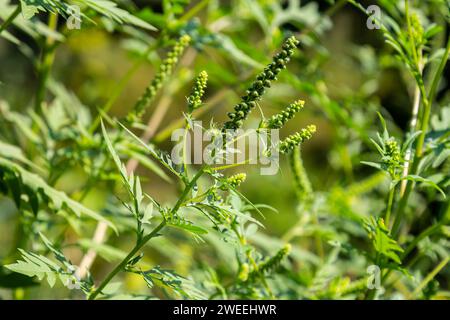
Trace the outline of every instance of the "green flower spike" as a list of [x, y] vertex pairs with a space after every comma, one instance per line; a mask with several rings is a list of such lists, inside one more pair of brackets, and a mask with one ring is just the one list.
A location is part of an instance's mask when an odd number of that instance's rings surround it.
[[239, 280], [244, 282], [247, 281], [249, 275], [249, 271], [250, 269], [248, 264], [247, 263], [243, 263], [245, 264], [242, 264], [239, 272], [238, 277]]
[[244, 121], [248, 116], [252, 109], [256, 106], [256, 102], [260, 100], [265, 91], [265, 89], [270, 87], [273, 80], [277, 80], [277, 76], [282, 69], [286, 68], [286, 64], [290, 61], [290, 57], [294, 54], [294, 50], [300, 42], [293, 36], [286, 40], [282, 47], [282, 51], [276, 54], [273, 58], [272, 62], [256, 77], [256, 81], [253, 82], [246, 92], [246, 94], [242, 97], [241, 102], [234, 106], [234, 112], [228, 113], [229, 121], [225, 122], [224, 126], [224, 130], [230, 129], [235, 130], [242, 127]]
[[263, 273], [267, 273], [271, 272], [277, 268], [281, 263], [290, 253], [292, 248], [290, 244], [287, 244], [282, 248], [271, 258], [259, 266], [259, 271]]
[[259, 264], [258, 265], [257, 269], [251, 272], [248, 277], [249, 279], [253, 279], [257, 277], [258, 275], [262, 275], [269, 274], [276, 271], [279, 267], [282, 262], [290, 253], [292, 248], [290, 244], [287, 244], [277, 252], [274, 256], [267, 260]]
[[161, 64], [158, 71], [148, 87], [146, 88], [144, 93], [136, 103], [131, 113], [127, 117], [129, 121], [134, 121], [142, 116], [145, 110], [156, 95], [158, 91], [162, 86], [172, 72], [180, 57], [192, 39], [187, 35], [183, 35], [177, 42], [174, 46], [172, 50], [168, 53], [167, 57]]
[[189, 113], [190, 113], [196, 109], [202, 104], [202, 99], [207, 85], [208, 75], [206, 71], [202, 71], [198, 76], [195, 81], [194, 87], [189, 97], [188, 98], [188, 109]]
[[285, 125], [287, 121], [293, 118], [296, 114], [298, 112], [304, 107], [304, 101], [300, 100], [297, 101], [289, 105], [285, 110], [280, 113], [273, 116], [265, 122], [264, 127], [270, 129], [279, 129], [283, 127]]
[[291, 135], [282, 141], [279, 145], [279, 151], [284, 154], [288, 153], [294, 149], [296, 147], [305, 141], [310, 139], [312, 136], [316, 131], [316, 126], [314, 125], [310, 125], [305, 128], [304, 127], [301, 131]]

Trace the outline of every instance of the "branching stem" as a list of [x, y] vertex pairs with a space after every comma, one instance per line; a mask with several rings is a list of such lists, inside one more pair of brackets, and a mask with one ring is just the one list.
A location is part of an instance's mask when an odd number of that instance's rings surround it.
[[101, 292], [112, 279], [121, 271], [125, 268], [128, 263], [146, 243], [151, 239], [158, 235], [159, 231], [160, 231], [166, 226], [166, 222], [164, 219], [153, 231], [144, 237], [139, 241], [138, 241], [134, 247], [126, 257], [111, 271], [96, 289], [93, 293], [89, 295], [89, 300], [94, 300]]
[[[148, 241], [158, 235], [158, 232], [162, 230], [167, 224], [165, 218], [152, 232], [145, 236], [141, 238], [138, 237], [137, 243], [127, 256], [111, 271], [96, 289], [89, 297], [89, 300], [92, 300], [96, 298], [110, 281], [121, 271], [125, 268], [127, 264]], [[182, 194], [175, 205], [171, 211], [171, 215], [176, 214], [190, 192], [195, 185], [198, 179], [202, 176], [204, 172], [204, 168], [202, 167], [193, 178], [190, 182], [185, 188]]]

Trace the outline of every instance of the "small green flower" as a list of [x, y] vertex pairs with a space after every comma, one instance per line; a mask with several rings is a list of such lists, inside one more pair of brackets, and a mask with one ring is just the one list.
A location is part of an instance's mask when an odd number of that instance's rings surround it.
[[127, 117], [130, 122], [138, 120], [143, 114], [150, 103], [154, 98], [159, 90], [172, 72], [175, 66], [183, 52], [190, 42], [191, 38], [187, 35], [183, 35], [177, 42], [174, 46], [172, 50], [168, 53], [167, 57], [160, 66], [158, 71], [148, 87], [145, 89], [144, 93], [136, 103], [131, 112]]
[[215, 188], [213, 189], [209, 192], [209, 196], [212, 201], [221, 201], [222, 199], [222, 198], [219, 194]]
[[417, 47], [421, 46], [424, 42], [424, 30], [418, 15], [417, 13], [413, 13], [410, 17], [411, 27], [411, 31], [414, 42]]
[[382, 157], [382, 161], [390, 175], [394, 178], [396, 177], [397, 169], [402, 168], [403, 160], [399, 145], [395, 139], [391, 137], [390, 139], [385, 142], [384, 147], [384, 152]]
[[279, 151], [284, 154], [288, 153], [294, 149], [296, 147], [305, 141], [310, 139], [312, 136], [316, 131], [316, 126], [314, 125], [310, 125], [305, 128], [304, 127], [301, 131], [289, 136], [289, 137], [285, 138], [279, 145]]
[[229, 187], [236, 188], [240, 186], [246, 179], [246, 174], [244, 173], [240, 173], [236, 174], [227, 178], [225, 183], [222, 187], [222, 190], [227, 190], [228, 188]]
[[206, 71], [202, 71], [198, 76], [195, 81], [195, 83], [192, 91], [189, 97], [188, 98], [188, 109], [189, 113], [190, 113], [196, 109], [202, 104], [202, 100], [201, 99], [203, 96], [207, 85], [208, 75]]
[[290, 57], [294, 54], [294, 50], [300, 42], [293, 36], [286, 40], [282, 47], [282, 51], [276, 54], [273, 58], [272, 62], [256, 77], [256, 81], [253, 82], [246, 92], [246, 94], [242, 97], [241, 102], [234, 106], [234, 112], [228, 113], [229, 121], [225, 122], [224, 126], [224, 130], [230, 129], [235, 130], [239, 128], [243, 125], [243, 121], [246, 120], [252, 109], [256, 107], [256, 102], [260, 100], [266, 89], [271, 86], [271, 81], [277, 80], [277, 76], [282, 69], [286, 68], [286, 64], [290, 61]]
[[300, 100], [297, 101], [291, 104], [284, 110], [280, 113], [273, 116], [265, 122], [264, 127], [268, 128], [269, 129], [279, 129], [283, 127], [287, 121], [293, 118], [296, 114], [298, 112], [304, 107], [304, 101]]
[[249, 274], [249, 265], [247, 263], [243, 263], [241, 266], [238, 276], [238, 278], [239, 280], [244, 282], [247, 281]]

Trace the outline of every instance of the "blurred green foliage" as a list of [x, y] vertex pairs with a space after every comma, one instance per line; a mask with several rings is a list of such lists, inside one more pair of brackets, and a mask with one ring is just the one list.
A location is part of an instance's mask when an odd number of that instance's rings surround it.
[[[450, 97], [448, 88], [449, 22], [449, 1], [379, 0], [380, 20], [369, 20], [382, 28], [368, 29], [369, 15], [365, 11], [372, 1], [327, 1], [215, 0], [111, 1], [0, 0], [0, 209], [0, 297], [4, 299], [81, 298], [91, 295], [118, 262], [125, 261], [120, 273], [102, 290], [101, 298], [155, 298], [406, 299], [446, 299], [450, 297], [449, 239], [450, 141]], [[282, 127], [282, 139], [313, 123], [318, 128], [311, 140], [280, 161], [280, 173], [264, 177], [257, 166], [244, 165], [221, 172], [227, 177], [246, 171], [245, 183], [223, 189], [224, 176], [201, 177], [195, 186], [213, 198], [215, 210], [237, 219], [212, 225], [192, 208], [184, 207], [182, 220], [171, 220], [181, 194], [190, 181], [189, 174], [181, 173], [160, 153], [150, 157], [152, 148], [169, 151], [174, 146], [169, 137], [174, 129], [184, 127], [188, 118], [223, 124], [247, 89], [282, 46], [284, 40], [293, 34], [300, 42], [287, 67], [271, 85], [243, 126], [255, 129], [261, 121], [283, 111], [292, 101], [305, 100], [305, 107]], [[131, 256], [134, 260], [124, 259], [133, 249], [135, 234], [147, 234], [149, 226], [155, 227], [156, 212], [174, 228], [165, 229], [163, 236], [154, 237]], [[141, 118], [127, 117], [152, 80], [165, 71], [164, 80]], [[204, 70], [209, 74], [201, 105], [188, 111], [187, 101], [196, 78]], [[161, 69], [169, 52], [183, 34], [192, 40], [173, 70]], [[80, 281], [72, 269], [89, 251], [98, 254], [88, 276]], [[380, 267], [382, 290], [369, 289], [371, 265]], [[110, 224], [103, 244], [92, 238], [99, 220]], [[73, 4], [80, 6], [81, 29], [68, 28]], [[144, 135], [149, 142], [142, 144], [114, 120], [118, 119], [137, 136]], [[135, 176], [129, 176], [130, 159], [136, 159]], [[43, 277], [55, 287], [22, 275]], [[225, 199], [214, 199], [217, 187]], [[227, 227], [240, 229], [231, 236]]]

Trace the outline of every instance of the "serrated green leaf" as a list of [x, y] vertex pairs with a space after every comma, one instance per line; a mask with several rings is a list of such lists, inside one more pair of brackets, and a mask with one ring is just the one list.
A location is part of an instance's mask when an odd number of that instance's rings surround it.
[[399, 252], [403, 252], [403, 250], [391, 236], [388, 230], [384, 224], [384, 222], [381, 218], [377, 218], [371, 217], [366, 223], [366, 228], [372, 241], [374, 248], [376, 252], [386, 257], [391, 259], [397, 263], [397, 264], [401, 264], [401, 261], [398, 255]]
[[[98, 221], [103, 221], [108, 224], [111, 228], [117, 232], [117, 230], [111, 222], [92, 210], [87, 208], [80, 203], [70, 198], [63, 192], [57, 190], [50, 186], [39, 176], [26, 170], [19, 165], [12, 162], [11, 161], [0, 156], [0, 168], [16, 174], [20, 177], [22, 184], [27, 186], [36, 193], [43, 194], [49, 200], [52, 205], [52, 209], [56, 211], [64, 209], [67, 209], [78, 216], [84, 215]], [[14, 188], [14, 195], [18, 194], [20, 196], [22, 193], [22, 189], [18, 189], [16, 181]]]

